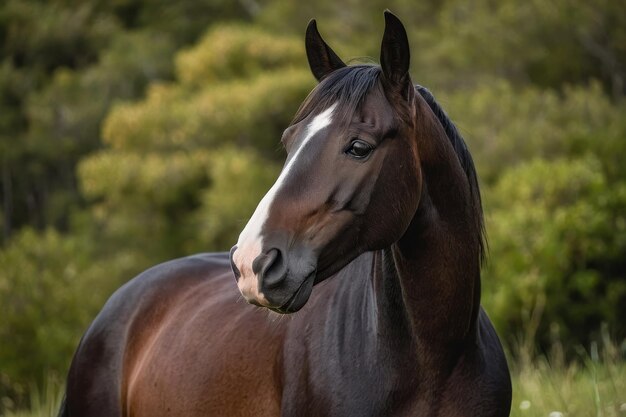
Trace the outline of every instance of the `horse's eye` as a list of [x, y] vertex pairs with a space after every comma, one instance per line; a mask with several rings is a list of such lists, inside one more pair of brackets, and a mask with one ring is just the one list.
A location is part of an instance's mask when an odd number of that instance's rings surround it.
[[365, 158], [373, 151], [373, 147], [367, 143], [361, 140], [354, 140], [348, 147], [345, 152], [350, 156], [357, 159], [361, 159]]

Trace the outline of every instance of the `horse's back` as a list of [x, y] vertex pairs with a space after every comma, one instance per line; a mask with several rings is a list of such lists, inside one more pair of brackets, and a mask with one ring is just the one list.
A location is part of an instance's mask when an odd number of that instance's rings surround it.
[[[250, 370], [259, 371], [256, 354], [277, 358], [276, 352], [263, 352], [262, 340], [279, 331], [279, 327], [270, 325], [266, 313], [238, 301], [240, 296], [234, 284], [227, 253], [196, 255], [164, 263], [146, 271], [130, 281], [113, 294], [83, 337], [74, 358], [68, 378], [67, 405], [69, 416], [176, 415], [214, 414], [230, 404], [263, 406], [270, 409], [277, 401], [271, 392], [263, 398], [245, 398], [243, 392], [254, 392], [254, 388], [275, 386], [273, 364], [268, 361], [261, 377]], [[255, 326], [256, 332], [240, 331]], [[205, 381], [220, 381], [216, 384], [206, 384]], [[178, 398], [187, 398], [182, 403]]]

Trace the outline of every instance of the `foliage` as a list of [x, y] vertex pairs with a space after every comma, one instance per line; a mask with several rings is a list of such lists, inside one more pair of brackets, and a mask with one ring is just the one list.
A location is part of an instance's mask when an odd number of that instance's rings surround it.
[[202, 202], [201, 206], [190, 219], [193, 230], [203, 230], [199, 236], [194, 233], [197, 239], [195, 250], [204, 250], [219, 251], [227, 249], [236, 242], [236, 238], [247, 222], [256, 206], [278, 175], [278, 166], [262, 159], [253, 153], [243, 153], [238, 149], [229, 147], [222, 149], [212, 163], [210, 175], [213, 180], [211, 187], [203, 191], [201, 196]]
[[626, 136], [626, 127], [622, 120], [626, 109], [611, 102], [598, 84], [567, 87], [560, 93], [531, 86], [520, 88], [503, 79], [494, 79], [489, 83], [470, 90], [462, 89], [444, 95], [440, 98], [450, 115], [467, 139], [482, 180], [490, 185], [506, 171], [529, 159], [538, 158], [549, 160], [565, 155], [577, 155], [596, 151], [599, 147], [612, 146], [612, 153], [626, 150], [623, 140]]
[[[196, 46], [177, 55], [177, 82], [152, 86], [145, 100], [116, 106], [105, 121], [102, 140], [110, 147], [83, 159], [79, 168], [83, 194], [94, 201], [92, 210], [104, 233], [125, 241], [125, 245], [139, 248], [159, 259], [186, 254], [191, 250], [224, 249], [231, 247], [243, 222], [250, 214], [277, 171], [277, 143], [283, 129], [312, 85], [309, 74], [293, 65], [298, 58], [302, 61], [302, 53], [295, 48], [291, 39], [231, 25], [214, 29]], [[280, 48], [282, 56], [271, 60], [258, 58], [274, 52]], [[219, 65], [205, 66], [215, 54], [223, 57]], [[235, 63], [248, 60], [256, 63], [243, 69]], [[196, 234], [199, 226], [207, 229], [200, 235]]]
[[57, 375], [51, 373], [46, 377], [42, 389], [37, 385], [33, 385], [28, 393], [28, 406], [20, 409], [16, 409], [15, 405], [11, 399], [6, 397], [0, 399], [6, 402], [5, 407], [9, 410], [4, 415], [7, 417], [57, 417], [65, 391], [65, 381], [60, 379]]
[[[212, 84], [191, 94], [183, 88], [160, 85], [150, 88], [146, 102], [118, 105], [111, 113], [104, 124], [103, 139], [114, 149], [143, 149], [147, 147], [164, 152], [176, 149], [192, 150], [205, 146], [216, 146], [229, 143], [241, 146], [253, 146], [276, 158], [277, 144], [283, 128], [288, 124], [293, 112], [306, 95], [311, 85], [308, 74], [300, 70], [287, 69], [280, 72], [265, 74], [251, 80], [237, 80]], [[242, 129], [253, 126], [254, 130]]]
[[382, 30], [381, 10], [388, 8], [398, 14], [409, 27], [409, 39], [412, 46], [412, 68], [414, 80], [430, 87], [447, 88], [479, 87], [501, 77], [519, 85], [530, 84], [549, 89], [554, 88], [560, 89], [572, 84], [584, 84], [592, 80], [600, 80], [605, 90], [616, 100], [626, 94], [626, 15], [619, 1], [607, 0], [558, 0], [550, 2], [539, 0], [520, 1], [514, 0], [495, 1], [490, 0], [464, 1], [423, 1], [397, 0], [358, 2], [299, 2], [291, 0], [271, 2], [260, 13], [258, 20], [267, 27], [289, 30], [299, 35], [311, 17], [319, 18], [321, 31], [336, 42], [341, 56], [371, 56], [378, 58], [379, 37]]
[[249, 78], [259, 74], [288, 67], [303, 68], [305, 56], [301, 43], [297, 38], [272, 35], [267, 32], [254, 27], [230, 24], [232, 25], [219, 25], [206, 34], [197, 45], [178, 54], [176, 58], [177, 77], [183, 85], [188, 87], [201, 86], [235, 78]]
[[118, 253], [108, 258], [106, 262], [97, 262], [102, 255], [96, 254], [95, 241], [81, 236], [64, 236], [53, 230], [38, 233], [30, 229], [23, 229], [0, 254], [0, 304], [2, 308], [2, 325], [0, 329], [0, 361], [3, 384], [18, 394], [28, 388], [29, 378], [39, 383], [48, 372], [65, 369], [85, 327], [97, 313], [105, 300], [105, 296], [117, 288], [123, 282], [119, 279], [124, 275], [139, 272], [134, 269], [142, 261], [126, 253]]
[[626, 292], [624, 255], [626, 251], [626, 194], [626, 169], [621, 160], [626, 151], [625, 105], [612, 103], [598, 84], [566, 87], [561, 93], [532, 86], [516, 87], [506, 80], [496, 80], [490, 84], [468, 90], [464, 88], [442, 96], [442, 101], [467, 138], [482, 179], [490, 250], [488, 267], [485, 271], [483, 303], [503, 336], [510, 342], [520, 337], [549, 346], [551, 328], [559, 326], [562, 337], [568, 342], [585, 343], [597, 336], [601, 323], [609, 323], [617, 339], [626, 338], [626, 330], [620, 318], [626, 316]]
[[[565, 362], [562, 342], [557, 339], [548, 354], [537, 356], [530, 362], [528, 352], [517, 355], [519, 359], [511, 364], [513, 388], [511, 417], [534, 417], [591, 416], [615, 417], [622, 416], [626, 411], [626, 363], [623, 358], [626, 353], [626, 344], [617, 345], [608, 338], [608, 334], [604, 330], [600, 342], [593, 342], [587, 352], [578, 345], [577, 350], [578, 362]], [[520, 345], [515, 347], [525, 349]]]
[[[507, 171], [489, 192], [488, 219], [487, 227], [490, 232], [492, 261], [486, 275], [487, 290], [490, 297], [485, 298], [485, 305], [501, 330], [516, 329], [528, 332], [525, 337], [534, 337], [537, 331], [539, 341], [548, 344], [551, 326], [558, 325], [562, 337], [568, 342], [587, 342], [591, 332], [599, 330], [599, 322], [611, 323], [615, 332], [622, 339], [626, 333], [621, 317], [626, 314], [626, 282], [623, 278], [623, 255], [626, 251], [626, 180], [609, 185], [600, 163], [594, 156], [571, 160], [561, 159], [549, 162], [537, 158]], [[501, 331], [510, 338], [521, 336], [515, 333]]]
[[464, 82], [477, 83], [489, 82], [492, 76], [503, 76], [517, 83], [530, 83], [542, 87], [562, 87], [572, 83], [584, 83], [591, 79], [603, 80], [606, 89], [618, 97], [625, 93], [624, 74], [626, 32], [624, 28], [626, 16], [620, 9], [618, 2], [602, 0], [587, 1], [581, 0], [559, 0], [548, 3], [538, 0], [521, 2], [511, 1], [494, 2], [487, 0], [482, 0], [475, 2], [446, 2], [438, 16], [439, 22], [437, 30], [431, 32], [430, 42], [439, 41], [443, 43], [429, 57], [436, 62], [444, 63], [452, 70], [446, 74], [441, 74], [442, 78], [466, 70]]
[[147, 84], [153, 80], [171, 79], [173, 71], [172, 56], [175, 50], [195, 40], [208, 24], [218, 19], [245, 18], [252, 12], [240, 3], [214, 0], [184, 0], [173, 2], [165, 1], [123, 0], [111, 2], [54, 0], [43, 2], [36, 0], [9, 0], [0, 4], [0, 137], [0, 159], [2, 166], [0, 185], [3, 241], [7, 242], [13, 232], [23, 226], [30, 225], [42, 230], [50, 226], [66, 231], [70, 221], [69, 208], [81, 206], [83, 202], [77, 188], [75, 167], [81, 157], [100, 147], [100, 125], [110, 106], [118, 101], [141, 97]]
[[[87, 265], [89, 257], [85, 245], [71, 238], [66, 239], [51, 230], [40, 235], [28, 229], [22, 232], [0, 256], [2, 275], [1, 295], [3, 308], [2, 345], [0, 352], [0, 360], [3, 364], [3, 371], [15, 375], [28, 371], [39, 373], [49, 366], [53, 368], [60, 366], [59, 360], [70, 352], [73, 344], [79, 340], [73, 332], [86, 322], [89, 309], [82, 309], [80, 304], [81, 292], [89, 289], [89, 284], [80, 276]], [[81, 291], [73, 290], [78, 285], [82, 286]], [[84, 294], [93, 294], [92, 290]]]

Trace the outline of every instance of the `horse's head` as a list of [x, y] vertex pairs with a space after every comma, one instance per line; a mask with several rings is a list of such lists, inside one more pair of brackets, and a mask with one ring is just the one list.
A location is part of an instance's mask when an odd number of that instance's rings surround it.
[[306, 50], [312, 72], [320, 82], [302, 105], [293, 122], [284, 132], [282, 141], [288, 153], [285, 165], [277, 180], [259, 204], [231, 252], [231, 261], [239, 289], [248, 302], [286, 313], [298, 311], [307, 301], [313, 286], [335, 273], [364, 252], [387, 247], [400, 239], [409, 225], [419, 202], [421, 183], [418, 155], [415, 139], [415, 91], [409, 76], [409, 46], [404, 26], [392, 13], [385, 12], [386, 25], [381, 48], [381, 66], [360, 65], [346, 66], [322, 39], [313, 20], [309, 25], [306, 36]]

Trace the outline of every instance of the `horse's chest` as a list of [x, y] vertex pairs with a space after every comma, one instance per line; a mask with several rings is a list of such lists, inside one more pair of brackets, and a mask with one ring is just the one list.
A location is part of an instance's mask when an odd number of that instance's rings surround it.
[[391, 405], [396, 406], [405, 402], [411, 396], [412, 384], [411, 365], [405, 363], [404, 369], [400, 369], [397, 357], [393, 357], [376, 346], [361, 338], [349, 344], [344, 334], [332, 337], [315, 339], [300, 343], [294, 340], [286, 347], [283, 368], [283, 382], [282, 415], [335, 416], [357, 416], [399, 415], [390, 409]]
[[320, 361], [311, 365], [298, 380], [283, 386], [282, 415], [335, 416], [360, 415], [358, 416], [381, 415], [393, 390], [384, 382], [382, 377], [376, 377], [380, 372], [375, 369], [375, 364], [365, 362], [357, 364], [352, 368], [347, 368], [344, 364], [340, 364], [336, 361], [328, 362]]

